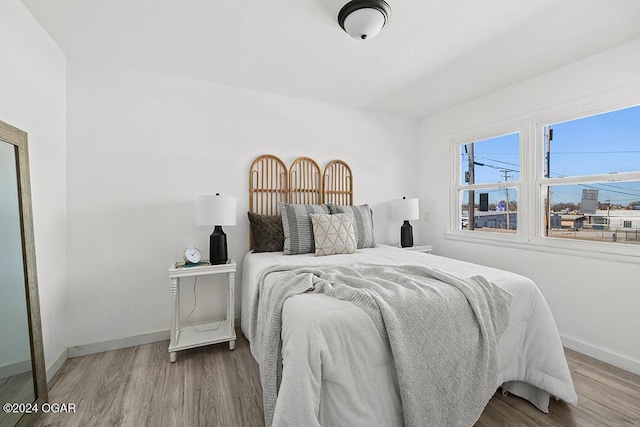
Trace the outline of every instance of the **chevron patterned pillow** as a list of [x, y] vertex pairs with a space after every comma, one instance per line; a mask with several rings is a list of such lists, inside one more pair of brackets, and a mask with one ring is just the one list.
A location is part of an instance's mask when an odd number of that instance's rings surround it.
[[321, 256], [346, 253], [347, 254], [354, 253], [357, 248], [353, 222], [353, 214], [349, 213], [343, 213], [339, 214], [311, 214], [310, 216], [313, 226], [313, 230], [316, 256]]

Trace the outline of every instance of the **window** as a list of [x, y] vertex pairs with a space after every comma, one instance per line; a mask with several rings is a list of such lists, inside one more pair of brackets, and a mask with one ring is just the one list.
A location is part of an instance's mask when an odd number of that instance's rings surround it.
[[462, 143], [459, 147], [460, 171], [459, 181], [456, 190], [458, 194], [459, 229], [497, 233], [515, 234], [518, 229], [518, 196], [520, 184], [520, 132], [495, 136], [491, 138]]
[[624, 109], [558, 123], [543, 125], [543, 140], [541, 144], [544, 169], [539, 188], [542, 194], [544, 217], [543, 235], [552, 238], [621, 243], [640, 245], [640, 106]]
[[452, 158], [456, 160], [452, 172], [451, 210], [453, 217], [447, 238], [482, 242], [493, 241], [506, 246], [519, 247], [532, 245], [559, 250], [575, 250], [601, 257], [605, 254], [628, 256], [635, 261], [640, 253], [640, 105], [615, 109], [610, 106], [638, 98], [638, 93], [607, 101], [609, 107], [601, 108], [597, 105], [583, 105], [572, 111], [558, 111], [536, 118], [523, 117], [519, 127], [516, 122], [505, 123], [500, 130], [481, 129], [459, 135], [452, 140]]

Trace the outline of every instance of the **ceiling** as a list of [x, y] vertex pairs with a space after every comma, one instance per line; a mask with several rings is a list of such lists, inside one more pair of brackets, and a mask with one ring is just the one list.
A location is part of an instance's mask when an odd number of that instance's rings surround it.
[[377, 37], [364, 41], [351, 39], [337, 24], [337, 13], [347, 0], [90, 0], [21, 0], [69, 58], [112, 63], [194, 79], [403, 116], [419, 118], [491, 92], [640, 37], [640, 0], [387, 0], [392, 9], [390, 20]]

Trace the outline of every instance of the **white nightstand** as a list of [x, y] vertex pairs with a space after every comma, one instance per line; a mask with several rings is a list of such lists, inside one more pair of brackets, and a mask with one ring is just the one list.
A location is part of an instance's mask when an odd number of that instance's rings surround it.
[[387, 246], [392, 246], [407, 250], [412, 251], [430, 254], [433, 250], [433, 246], [431, 245], [416, 245], [409, 247], [402, 247], [399, 245], [389, 245]]
[[[176, 352], [181, 350], [228, 341], [231, 351], [235, 348], [236, 333], [234, 327], [234, 292], [236, 264], [232, 259], [225, 264], [184, 267], [182, 263], [175, 263], [168, 269], [172, 304], [169, 352], [171, 363], [176, 361]], [[228, 296], [226, 320], [197, 324], [198, 332], [191, 326], [180, 327], [180, 279], [184, 277], [193, 277], [213, 274], [227, 274], [228, 286]]]

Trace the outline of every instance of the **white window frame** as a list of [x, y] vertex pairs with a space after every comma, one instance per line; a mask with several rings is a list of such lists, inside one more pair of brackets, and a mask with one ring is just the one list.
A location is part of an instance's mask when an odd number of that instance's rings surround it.
[[[526, 134], [523, 122], [519, 121], [472, 131], [454, 136], [451, 140], [451, 157], [453, 165], [451, 177], [452, 189], [450, 208], [450, 215], [451, 221], [447, 237], [455, 239], [459, 238], [480, 242], [495, 241], [499, 242], [506, 241], [522, 241], [528, 225], [522, 222], [519, 213], [516, 233], [503, 233], [481, 232], [459, 228], [462, 218], [460, 206], [460, 195], [462, 191], [494, 190], [507, 188], [515, 188], [517, 193], [518, 212], [522, 209], [528, 209], [523, 181], [524, 158], [523, 151], [526, 144]], [[508, 134], [519, 133], [519, 160], [520, 166], [519, 179], [515, 181], [509, 181], [506, 186], [504, 182], [468, 184], [461, 183], [462, 169], [460, 158], [462, 146], [470, 143], [508, 135]], [[473, 220], [473, 216], [470, 212], [469, 221]]]
[[[632, 101], [625, 99], [614, 100], [607, 102], [595, 103], [584, 107], [547, 115], [536, 117], [533, 127], [534, 136], [532, 145], [535, 149], [535, 156], [538, 164], [535, 170], [535, 180], [532, 189], [537, 198], [535, 220], [531, 239], [532, 243], [545, 248], [569, 250], [593, 255], [606, 254], [617, 256], [623, 256], [640, 257], [640, 245], [634, 245], [622, 243], [577, 240], [545, 236], [545, 195], [549, 186], [616, 182], [625, 181], [640, 181], [640, 170], [633, 172], [624, 172], [613, 174], [598, 174], [550, 178], [544, 176], [543, 154], [544, 150], [544, 128], [555, 123], [560, 123], [606, 113], [612, 111], [640, 105], [640, 97], [635, 97]], [[635, 262], [640, 262], [637, 258]]]
[[[445, 239], [563, 254], [634, 263], [640, 263], [640, 245], [610, 242], [587, 241], [544, 236], [545, 198], [547, 185], [582, 184], [601, 182], [614, 182], [624, 180], [640, 180], [640, 171], [612, 174], [599, 174], [558, 178], [544, 178], [544, 127], [551, 124], [569, 121], [640, 105], [640, 89], [621, 94], [612, 95], [605, 99], [578, 100], [566, 105], [554, 107], [547, 113], [534, 113], [491, 126], [482, 127], [454, 134], [450, 138], [450, 164], [452, 165], [450, 177], [450, 221], [448, 229], [445, 233]], [[462, 171], [460, 157], [461, 145], [504, 135], [518, 131], [520, 135], [520, 179], [509, 183], [510, 187], [516, 187], [518, 196], [518, 226], [516, 234], [491, 233], [460, 229], [461, 217], [459, 198], [460, 191], [496, 188], [505, 188], [504, 183], [463, 185], [460, 181]]]

